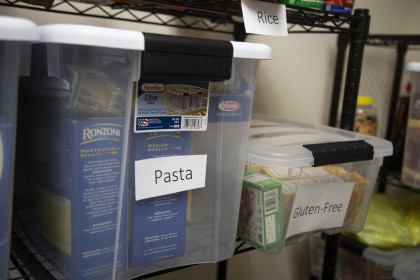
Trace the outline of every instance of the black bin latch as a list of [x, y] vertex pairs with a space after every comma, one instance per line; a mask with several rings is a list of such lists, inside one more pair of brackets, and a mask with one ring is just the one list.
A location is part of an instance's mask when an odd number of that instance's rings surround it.
[[374, 152], [373, 146], [363, 140], [354, 140], [356, 141], [334, 142], [318, 144], [308, 144], [303, 146], [312, 152], [314, 158], [314, 162], [313, 166], [321, 166], [325, 165], [368, 160], [372, 160]]

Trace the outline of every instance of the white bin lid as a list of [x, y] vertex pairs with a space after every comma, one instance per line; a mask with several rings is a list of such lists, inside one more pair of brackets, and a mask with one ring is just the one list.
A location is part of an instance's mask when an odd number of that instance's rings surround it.
[[39, 35], [35, 23], [29, 20], [21, 18], [6, 16], [0, 16], [0, 40], [9, 41], [29, 41], [31, 42], [39, 40]]
[[407, 70], [415, 72], [420, 72], [420, 62], [410, 62], [409, 64], [408, 62], [407, 69]]
[[259, 115], [252, 115], [246, 161], [266, 166], [271, 166], [287, 168], [309, 166], [313, 165], [315, 160], [312, 152], [303, 146], [309, 144], [319, 144], [335, 142], [343, 142], [359, 140], [363, 140], [373, 146], [373, 158], [377, 158], [392, 155], [393, 148], [391, 142], [378, 137], [360, 134], [345, 130], [321, 125], [310, 125], [291, 121], [287, 121], [272, 117]]
[[272, 57], [272, 51], [271, 49], [268, 45], [256, 43], [243, 42], [231, 41], [231, 42], [233, 46], [233, 57], [238, 58], [259, 59], [271, 59]]
[[54, 43], [63, 44], [82, 45], [96, 47], [102, 47], [123, 49], [136, 50], [144, 50], [144, 37], [142, 32], [129, 30], [84, 25], [72, 24], [52, 24], [38, 27], [41, 38], [41, 42], [46, 43]]

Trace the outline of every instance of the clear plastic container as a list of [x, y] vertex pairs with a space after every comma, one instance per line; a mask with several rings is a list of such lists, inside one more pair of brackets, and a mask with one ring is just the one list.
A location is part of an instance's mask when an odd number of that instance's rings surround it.
[[405, 141], [403, 161], [401, 179], [403, 183], [417, 189], [420, 189], [420, 151], [419, 147], [420, 131], [420, 62], [410, 62], [407, 68], [410, 72], [410, 80], [412, 84], [412, 88], [409, 108], [408, 117], [408, 122]]
[[393, 277], [397, 280], [415, 280], [420, 278], [420, 250], [417, 250], [416, 254], [409, 259], [401, 263], [396, 266], [393, 272]]
[[415, 255], [420, 251], [420, 245], [415, 247], [406, 247], [395, 249], [382, 249], [373, 247], [369, 247], [363, 251], [363, 257], [372, 262], [378, 265], [390, 267], [394, 267], [398, 264], [403, 262], [410, 258], [411, 258]]
[[33, 45], [32, 68], [31, 76], [22, 80], [21, 85], [19, 115], [20, 124], [17, 136], [17, 149], [19, 154], [17, 165], [20, 191], [14, 198], [21, 203], [16, 208], [16, 215], [32, 244], [27, 244], [48, 270], [59, 279], [97, 279], [110, 278], [116, 270], [126, 269], [127, 260], [123, 257], [127, 244], [115, 242], [126, 232], [120, 232], [120, 218], [126, 174], [127, 148], [133, 85], [140, 75], [140, 55], [144, 47], [144, 35], [140, 32], [82, 25], [64, 24], [53, 24], [38, 27], [41, 38], [39, 43]]
[[185, 92], [183, 93], [182, 102], [181, 111], [189, 111], [191, 109], [190, 106], [191, 100], [191, 96], [189, 92]]
[[12, 211], [12, 204], [15, 145], [16, 119], [18, 94], [18, 84], [19, 76], [28, 75], [30, 62], [31, 51], [30, 47], [31, 43], [40, 39], [34, 23], [26, 19], [4, 16], [0, 16], [0, 55], [2, 58], [0, 60], [0, 195], [0, 211], [1, 215], [0, 222], [0, 279], [8, 279], [10, 242]]
[[392, 155], [392, 146], [390, 142], [383, 139], [325, 126], [304, 124], [291, 121], [286, 121], [272, 117], [255, 115], [252, 120], [247, 155], [247, 167], [249, 171], [261, 173], [282, 182], [282, 200], [279, 206], [282, 208], [284, 241], [277, 245], [266, 249], [267, 252], [280, 252], [284, 244], [291, 244], [301, 241], [313, 232], [322, 231], [331, 234], [342, 232], [359, 232], [363, 227], [370, 200], [373, 192], [379, 169], [382, 164], [384, 156]]
[[171, 96], [170, 103], [171, 101], [170, 106], [173, 111], [177, 112], [181, 112], [181, 111], [183, 96], [182, 92], [179, 91], [175, 89], [171, 91], [170, 92]]
[[190, 93], [191, 97], [190, 104], [190, 109], [195, 110], [197, 107], [197, 98], [198, 94], [197, 91], [191, 91]]
[[[133, 110], [132, 123], [142, 122], [143, 126], [137, 126], [130, 133], [130, 150], [128, 164], [127, 215], [122, 214], [122, 220], [127, 216], [126, 225], [122, 222], [121, 232], [128, 228], [128, 261], [128, 269], [117, 274], [117, 279], [127, 279], [169, 268], [198, 263], [216, 262], [227, 259], [233, 255], [236, 241], [236, 233], [247, 138], [257, 75], [260, 59], [271, 59], [271, 48], [262, 44], [223, 41], [158, 35], [146, 37], [146, 46], [145, 55], [149, 55], [158, 61], [161, 54], [168, 61], [176, 61], [178, 55], [184, 56], [183, 63], [178, 65], [181, 69], [175, 71], [172, 64], [168, 69], [154, 70], [153, 74], [144, 74], [143, 68], [139, 84], [155, 85], [150, 88], [161, 88], [152, 94], [156, 101], [148, 112], [144, 106]], [[179, 114], [168, 111], [159, 103], [170, 90], [175, 88], [198, 91], [196, 110]], [[192, 178], [199, 178], [196, 172], [205, 171], [202, 185], [196, 183], [188, 190], [180, 190], [177, 181], [188, 182], [189, 159], [206, 157], [206, 167], [191, 166]], [[146, 192], [140, 190], [148, 185], [149, 168], [154, 165], [157, 169], [151, 170], [154, 177], [151, 183], [155, 186], [159, 182], [160, 186], [148, 189], [169, 191], [164, 195], [152, 194], [146, 198], [136, 198]], [[139, 86], [137, 97], [141, 104], [149, 92], [145, 91]], [[184, 126], [184, 116], [193, 121], [197, 126]], [[198, 125], [207, 123], [207, 129], [198, 131]], [[135, 114], [142, 110], [147, 114], [144, 118]], [[163, 126], [167, 120], [176, 122], [172, 125]], [[155, 42], [167, 42], [153, 48]], [[217, 68], [207, 67], [206, 62], [210, 65], [215, 64]], [[171, 167], [170, 162], [176, 162], [176, 168]], [[195, 62], [195, 57], [199, 57], [199, 63]], [[185, 71], [183, 75], [179, 75], [179, 71]], [[197, 115], [198, 107], [201, 113]]]
[[357, 106], [355, 115], [354, 130], [356, 132], [368, 135], [375, 136], [376, 134], [378, 124], [377, 117], [377, 113], [375, 108], [373, 105], [373, 98], [365, 96], [358, 96], [357, 101]]
[[409, 81], [406, 86], [406, 91], [400, 95], [390, 136], [390, 140], [393, 144], [394, 150], [394, 154], [390, 157], [385, 160], [385, 164], [386, 169], [394, 172], [398, 174], [401, 174], [406, 134], [408, 121], [408, 117], [410, 97], [411, 89], [412, 85]]
[[[338, 251], [336, 272], [335, 279], [373, 279], [382, 280], [393, 279], [393, 271], [398, 265], [418, 254], [420, 247], [407, 247], [396, 249], [381, 249], [373, 247], [362, 248], [354, 239], [351, 243], [346, 240], [346, 246], [340, 246]], [[325, 243], [320, 234], [315, 234], [310, 236], [311, 274], [319, 278], [321, 275], [324, 256]], [[341, 244], [344, 242], [341, 239]]]
[[200, 90], [200, 91], [197, 92], [196, 107], [198, 109], [202, 108], [204, 103], [207, 103], [205, 98], [204, 97], [204, 92]]

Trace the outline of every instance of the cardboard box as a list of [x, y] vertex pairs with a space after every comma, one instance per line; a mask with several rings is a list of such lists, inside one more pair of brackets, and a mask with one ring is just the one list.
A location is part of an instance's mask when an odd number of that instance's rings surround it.
[[[129, 211], [130, 215], [129, 224], [129, 240], [128, 244], [129, 250], [129, 267], [134, 268], [178, 257], [183, 256], [185, 252], [188, 196], [188, 191], [179, 192], [167, 195], [135, 201], [135, 189], [134, 174], [131, 174], [129, 182]], [[161, 132], [159, 133], [144, 133], [131, 135], [133, 143], [131, 146], [134, 157], [130, 162], [129, 170], [134, 171], [134, 161], [151, 158], [177, 156], [177, 155], [190, 155], [190, 132]]]
[[[39, 117], [34, 118], [27, 130], [33, 134], [32, 150], [29, 160], [31, 168], [27, 174], [29, 184], [30, 204], [32, 221], [31, 226], [41, 239], [43, 248], [40, 253], [67, 279], [96, 279], [110, 274], [113, 267], [118, 211], [120, 203], [120, 190], [124, 118], [98, 119], [93, 120], [85, 119], [80, 120], [74, 119], [49, 118], [40, 112], [36, 112]], [[121, 238], [118, 245], [122, 255], [126, 254], [125, 238]], [[119, 258], [116, 269], [120, 270], [126, 266], [125, 258]], [[126, 215], [122, 214], [121, 224], [126, 224]], [[125, 237], [126, 233], [120, 232], [121, 236]], [[121, 225], [121, 230], [127, 227]]]
[[241, 202], [238, 225], [238, 234], [242, 239], [263, 250], [280, 243], [284, 241], [284, 236], [282, 216], [281, 194], [282, 188], [282, 184], [278, 181], [267, 176], [261, 174], [249, 172], [245, 172], [242, 191]]

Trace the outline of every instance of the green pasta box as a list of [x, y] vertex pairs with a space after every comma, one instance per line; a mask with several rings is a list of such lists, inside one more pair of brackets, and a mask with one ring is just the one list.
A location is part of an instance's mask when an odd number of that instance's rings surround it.
[[264, 250], [284, 242], [284, 236], [281, 201], [282, 183], [263, 174], [245, 171], [242, 190], [239, 218], [238, 227], [238, 234], [241, 239], [251, 244], [255, 247]]

